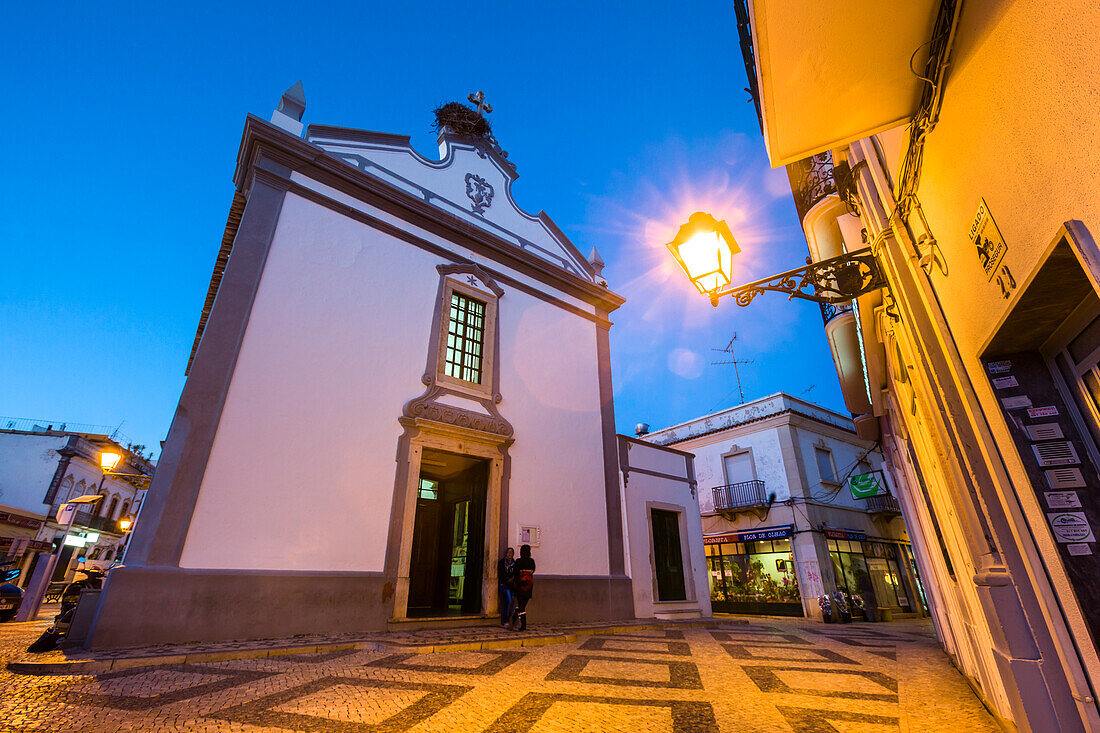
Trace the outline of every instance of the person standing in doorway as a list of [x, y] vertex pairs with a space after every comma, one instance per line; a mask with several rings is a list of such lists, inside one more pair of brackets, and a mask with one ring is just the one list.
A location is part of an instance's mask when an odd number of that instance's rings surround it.
[[513, 592], [515, 569], [515, 552], [512, 547], [508, 547], [504, 558], [498, 561], [497, 569], [501, 626], [508, 627], [512, 611]]
[[514, 582], [515, 610], [513, 614], [512, 623], [513, 630], [524, 631], [527, 625], [526, 607], [533, 593], [534, 575], [536, 565], [531, 556], [531, 549], [529, 545], [525, 544], [520, 547], [520, 558], [515, 562], [514, 571]]

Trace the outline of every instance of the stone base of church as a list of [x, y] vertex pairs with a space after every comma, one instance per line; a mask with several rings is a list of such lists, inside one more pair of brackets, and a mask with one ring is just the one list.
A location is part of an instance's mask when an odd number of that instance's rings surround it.
[[[122, 567], [113, 571], [103, 592], [86, 646], [90, 649], [109, 649], [138, 646], [288, 637], [301, 634], [333, 634], [385, 630], [393, 612], [393, 581], [380, 573], [205, 570], [164, 567]], [[528, 614], [532, 624], [632, 619], [634, 615], [631, 581], [627, 576], [538, 576]]]
[[564, 576], [540, 575], [536, 573], [535, 588], [528, 609], [530, 623], [556, 623], [626, 620], [635, 618], [631, 578], [624, 576]]
[[184, 569], [169, 567], [122, 567], [111, 572], [86, 645], [90, 650], [159, 644], [288, 637], [300, 634], [328, 634], [384, 630], [393, 608], [393, 584], [380, 573], [219, 570]]

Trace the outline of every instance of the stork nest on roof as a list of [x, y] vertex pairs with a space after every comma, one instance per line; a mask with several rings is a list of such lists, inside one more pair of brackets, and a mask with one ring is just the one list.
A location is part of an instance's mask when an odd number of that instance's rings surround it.
[[432, 126], [438, 134], [445, 128], [456, 134], [464, 136], [491, 138], [491, 128], [488, 120], [469, 107], [459, 102], [452, 102], [442, 105], [434, 110], [435, 119]]

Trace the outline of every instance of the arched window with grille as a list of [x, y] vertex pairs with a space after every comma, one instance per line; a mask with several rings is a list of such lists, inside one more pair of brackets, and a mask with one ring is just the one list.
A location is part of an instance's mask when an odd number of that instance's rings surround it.
[[116, 510], [118, 506], [119, 501], [119, 497], [115, 496], [110, 499], [109, 508], [104, 516], [109, 520], [114, 519]]
[[65, 501], [77, 494], [73, 494], [74, 482], [74, 477], [70, 474], [64, 478], [60, 485], [59, 489], [56, 495], [58, 498], [53, 501], [59, 502]]

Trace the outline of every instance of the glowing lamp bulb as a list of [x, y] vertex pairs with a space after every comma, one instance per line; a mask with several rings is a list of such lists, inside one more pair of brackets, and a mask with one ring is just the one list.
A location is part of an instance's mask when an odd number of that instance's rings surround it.
[[104, 471], [107, 472], [113, 471], [120, 462], [122, 458], [122, 453], [109, 449], [108, 449], [101, 452], [100, 459], [101, 466]]
[[732, 259], [740, 250], [726, 223], [704, 212], [696, 212], [690, 216], [688, 222], [681, 227], [675, 239], [666, 245], [696, 288], [715, 302], [721, 289], [730, 285], [732, 281]]

